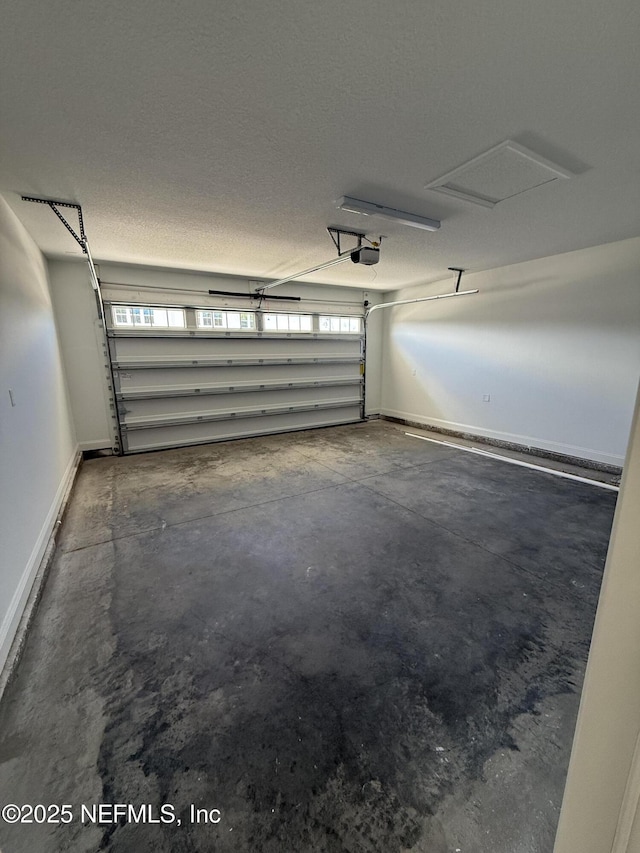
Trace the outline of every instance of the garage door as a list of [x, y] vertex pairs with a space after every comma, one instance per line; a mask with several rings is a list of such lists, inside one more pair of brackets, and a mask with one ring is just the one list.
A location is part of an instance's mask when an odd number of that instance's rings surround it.
[[328, 310], [309, 312], [302, 310], [248, 310], [241, 308], [124, 302], [105, 298], [108, 339], [123, 452], [131, 453], [221, 440], [354, 422], [363, 419], [364, 356], [363, 317]]

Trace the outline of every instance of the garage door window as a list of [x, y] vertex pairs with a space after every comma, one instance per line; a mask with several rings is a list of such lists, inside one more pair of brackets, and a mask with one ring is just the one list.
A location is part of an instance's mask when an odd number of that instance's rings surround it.
[[319, 321], [319, 328], [321, 332], [327, 332], [347, 334], [361, 334], [361, 321], [359, 317], [325, 316], [320, 316]]
[[263, 316], [263, 328], [265, 331], [288, 332], [313, 332], [313, 319], [312, 315], [291, 314], [279, 313], [265, 313]]
[[197, 310], [196, 315], [197, 327], [203, 329], [224, 330], [228, 329], [235, 330], [255, 330], [256, 326], [255, 314], [248, 312], [241, 312], [210, 310]]
[[169, 308], [159, 308], [147, 306], [137, 306], [115, 305], [112, 309], [113, 326], [120, 327], [175, 328], [186, 328], [185, 313], [183, 309]]

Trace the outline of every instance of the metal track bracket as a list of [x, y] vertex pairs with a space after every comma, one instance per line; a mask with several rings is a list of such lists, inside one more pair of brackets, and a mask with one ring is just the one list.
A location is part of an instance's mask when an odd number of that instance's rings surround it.
[[[82, 210], [79, 204], [27, 196], [22, 196], [22, 200], [24, 201], [48, 205], [55, 214], [71, 234], [82, 249], [83, 253], [87, 254], [87, 241], [84, 229]], [[67, 220], [57, 208], [63, 207], [77, 210], [79, 225], [79, 236]]]
[[340, 228], [329, 226], [327, 230], [331, 237], [340, 256], [343, 252], [341, 245], [341, 237], [345, 236], [354, 237], [358, 240], [355, 249], [361, 248], [363, 239], [365, 238], [365, 234], [362, 232], [347, 230]]
[[[51, 199], [45, 199], [22, 195], [22, 201], [47, 205], [54, 213], [77, 242], [86, 256], [89, 268], [91, 284], [95, 294], [98, 313], [102, 328], [102, 342], [108, 371], [106, 379], [110, 410], [113, 423], [113, 449], [118, 455], [122, 455], [122, 433], [119, 419], [117, 415], [117, 402], [115, 394], [116, 385], [112, 358], [110, 353], [104, 305], [100, 288], [100, 283], [96, 268], [94, 264], [85, 230], [81, 205], [74, 203]], [[76, 210], [78, 218], [78, 234], [58, 208], [64, 208]]]

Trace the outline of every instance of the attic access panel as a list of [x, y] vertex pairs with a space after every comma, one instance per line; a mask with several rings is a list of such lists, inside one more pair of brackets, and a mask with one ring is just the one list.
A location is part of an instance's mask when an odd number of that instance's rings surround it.
[[425, 188], [488, 208], [492, 208], [500, 202], [532, 189], [557, 180], [571, 178], [571, 173], [527, 148], [509, 140], [507, 140], [426, 185]]

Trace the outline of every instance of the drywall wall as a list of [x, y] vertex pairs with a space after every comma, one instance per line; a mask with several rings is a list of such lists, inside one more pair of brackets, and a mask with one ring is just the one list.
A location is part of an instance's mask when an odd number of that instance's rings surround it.
[[[623, 464], [640, 368], [640, 238], [636, 238], [474, 274], [466, 273], [460, 290], [479, 288], [479, 295], [397, 307], [385, 311], [381, 414], [617, 465]], [[385, 294], [385, 299], [432, 295], [453, 290], [453, 278], [438, 283]]]
[[112, 424], [108, 392], [108, 370], [105, 365], [102, 325], [94, 292], [90, 283], [88, 265], [84, 260], [70, 261], [49, 260], [49, 274], [53, 304], [56, 317], [76, 434], [81, 450], [85, 451], [113, 447]]
[[639, 388], [633, 427], [612, 532], [595, 624], [554, 853], [603, 853], [638, 853], [640, 840], [640, 573], [640, 525], [640, 392]]
[[46, 264], [39, 250], [4, 200], [0, 198], [0, 474], [0, 667], [4, 664], [67, 487], [75, 469], [76, 445], [49, 291]]
[[[50, 260], [49, 264], [53, 302], [60, 331], [60, 338], [77, 436], [82, 450], [112, 447], [111, 420], [100, 324], [96, 302], [89, 281], [86, 263], [80, 261]], [[232, 298], [208, 295], [209, 289], [246, 293], [255, 288], [247, 279], [206, 273], [110, 263], [98, 263], [98, 270], [105, 294], [123, 300], [165, 302], [169, 304], [185, 300], [201, 305], [235, 306], [249, 304]], [[331, 306], [336, 310], [343, 304], [345, 313], [361, 313], [364, 299], [373, 303], [382, 299], [382, 293], [336, 287], [292, 282], [277, 289], [277, 296], [301, 296], [306, 310], [321, 311]], [[380, 325], [377, 320], [372, 326], [367, 349], [366, 394], [366, 413], [370, 415], [379, 413], [380, 399], [382, 338]], [[296, 303], [282, 303], [267, 297], [265, 304], [273, 310], [296, 310]]]

